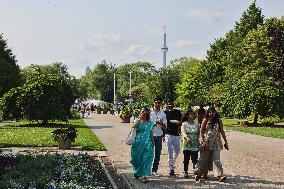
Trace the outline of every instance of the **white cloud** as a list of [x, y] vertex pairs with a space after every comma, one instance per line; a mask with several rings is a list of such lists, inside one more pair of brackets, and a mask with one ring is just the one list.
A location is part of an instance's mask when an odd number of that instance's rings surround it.
[[145, 55], [156, 53], [160, 50], [159, 49], [152, 47], [144, 47], [140, 45], [130, 45], [130, 47], [129, 48], [125, 50], [125, 54], [129, 56], [135, 56], [140, 55], [138, 56]]
[[142, 37], [147, 38], [156, 37], [160, 35], [162, 35], [162, 31], [161, 28], [159, 28], [151, 27], [147, 29], [142, 35]]
[[124, 45], [127, 39], [120, 34], [116, 34], [110, 35], [99, 33], [101, 34], [95, 34], [91, 36], [87, 37], [87, 39], [84, 39], [79, 42], [77, 46], [80, 50], [94, 49], [98, 49], [103, 48], [109, 45], [116, 45], [114, 46]]
[[207, 9], [205, 8], [197, 8], [189, 10], [186, 12], [186, 16], [190, 17], [194, 19], [205, 21], [211, 22], [214, 21], [218, 20], [224, 15], [221, 12]]
[[201, 43], [197, 41], [193, 41], [181, 40], [177, 40], [177, 41], [170, 43], [169, 46], [171, 48], [181, 49], [192, 48], [196, 48], [201, 46]]

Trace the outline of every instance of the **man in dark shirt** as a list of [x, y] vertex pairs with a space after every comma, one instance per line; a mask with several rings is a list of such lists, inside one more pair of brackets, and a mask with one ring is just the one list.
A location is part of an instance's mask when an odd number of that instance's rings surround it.
[[179, 154], [180, 150], [180, 137], [181, 117], [181, 111], [176, 109], [174, 109], [174, 100], [170, 99], [167, 102], [167, 109], [165, 112], [167, 120], [167, 127], [165, 132], [165, 136], [168, 148], [168, 159], [170, 171], [169, 175], [174, 177], [175, 173], [174, 171], [175, 167], [175, 162]]

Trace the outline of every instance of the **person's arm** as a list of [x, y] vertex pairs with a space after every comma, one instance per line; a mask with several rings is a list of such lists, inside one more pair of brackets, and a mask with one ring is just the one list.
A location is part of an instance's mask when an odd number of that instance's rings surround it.
[[153, 147], [155, 143], [154, 141], [153, 128], [150, 133], [152, 143]]
[[167, 127], [167, 121], [166, 114], [164, 114], [164, 116], [162, 118], [160, 122], [161, 128], [166, 129]]
[[136, 129], [138, 126], [140, 122], [140, 118], [137, 119], [137, 120], [132, 127], [132, 128]]
[[225, 132], [224, 131], [223, 124], [221, 120], [220, 121], [219, 125], [220, 123], [220, 132], [223, 139], [225, 143], [224, 145], [225, 149], [229, 150], [228, 144]]
[[208, 145], [206, 144], [205, 143], [204, 138], [204, 134], [206, 126], [208, 119], [209, 118], [204, 118], [206, 119], [203, 119], [200, 130], [200, 143], [204, 146]]
[[186, 136], [185, 126], [185, 122], [183, 122], [181, 128], [181, 136], [186, 139], [187, 135]]
[[191, 139], [191, 138], [187, 136], [185, 128], [186, 124], [187, 123], [183, 122], [181, 128], [181, 134], [183, 138], [187, 141], [190, 141]]

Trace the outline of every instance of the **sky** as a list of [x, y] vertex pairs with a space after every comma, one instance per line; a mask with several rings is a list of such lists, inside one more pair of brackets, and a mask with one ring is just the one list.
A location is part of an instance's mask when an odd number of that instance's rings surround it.
[[[161, 49], [163, 41], [164, 24], [166, 27], [168, 52], [167, 57], [167, 64], [171, 60], [185, 56], [204, 59], [207, 51], [216, 38], [223, 37], [235, 24], [240, 19], [241, 15], [253, 1], [248, 0], [161, 0], [38, 0], [0, 0], [0, 32], [8, 41], [8, 45], [16, 56], [17, 64], [22, 68], [32, 64], [50, 64], [59, 61], [67, 65], [69, 73], [78, 78], [85, 74], [86, 67], [94, 68], [96, 64], [104, 60], [117, 66], [127, 63], [133, 63], [139, 61], [146, 61], [152, 63], [158, 68], [162, 67], [163, 62]], [[284, 0], [257, 0], [256, 4], [260, 7], [265, 18], [276, 17], [281, 18], [284, 14]]]

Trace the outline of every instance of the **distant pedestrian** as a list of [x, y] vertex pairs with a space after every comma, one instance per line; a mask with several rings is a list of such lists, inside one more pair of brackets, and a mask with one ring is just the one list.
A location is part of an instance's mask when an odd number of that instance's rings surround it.
[[87, 118], [90, 114], [91, 110], [91, 107], [88, 103], [85, 108], [87, 113]]
[[225, 149], [229, 150], [227, 139], [223, 128], [223, 124], [217, 112], [214, 107], [209, 107], [209, 108], [205, 117], [203, 120], [200, 131], [200, 140], [202, 147], [201, 145], [200, 152], [200, 156], [196, 172], [195, 173], [196, 175], [194, 179], [198, 181], [201, 177], [203, 175], [204, 175], [206, 179], [208, 171], [213, 171], [213, 163], [215, 164], [216, 170], [217, 178], [219, 182], [223, 182], [227, 179], [226, 178], [223, 174], [223, 170], [222, 165], [220, 159], [220, 152], [223, 148], [221, 137], [221, 135], [225, 142], [224, 147], [226, 148]]
[[79, 110], [81, 114], [81, 118], [84, 118], [85, 111], [85, 107], [84, 104], [80, 104], [79, 109]]
[[95, 111], [95, 107], [93, 103], [92, 102], [90, 106], [91, 110], [91, 114], [92, 113]]
[[167, 122], [167, 127], [165, 131], [165, 139], [167, 143], [168, 151], [168, 160], [170, 172], [169, 171], [169, 176], [174, 176], [175, 174], [175, 163], [178, 156], [180, 152], [180, 132], [181, 122], [182, 115], [180, 110], [176, 109], [174, 109], [174, 100], [172, 99], [168, 99], [167, 102], [167, 110], [165, 111]]
[[132, 145], [131, 150], [131, 159], [130, 163], [132, 164], [134, 173], [134, 176], [137, 180], [139, 177], [143, 177], [143, 182], [146, 182], [146, 177], [150, 175], [153, 158], [154, 151], [153, 149], [154, 143], [154, 139], [152, 131], [154, 124], [154, 123], [150, 118], [150, 110], [147, 108], [143, 108], [140, 113], [139, 117], [136, 121], [133, 126], [136, 130], [136, 136], [135, 141]]
[[153, 130], [155, 154], [154, 152], [154, 159], [152, 169], [152, 174], [155, 176], [159, 176], [157, 170], [158, 172], [158, 169], [160, 158], [162, 147], [163, 134], [163, 130], [161, 129], [166, 129], [167, 127], [167, 123], [166, 114], [162, 111], [161, 110], [162, 99], [160, 98], [155, 98], [153, 102], [153, 108], [151, 112], [151, 120], [155, 123], [154, 126]]
[[198, 124], [194, 121], [196, 117], [196, 115], [192, 110], [188, 110], [185, 114], [182, 120], [183, 122], [181, 128], [181, 137], [182, 141], [181, 146], [184, 156], [184, 162], [183, 160], [184, 168], [184, 177], [188, 179], [188, 169], [189, 161], [191, 158], [191, 160], [193, 164], [193, 170], [195, 170], [197, 162], [198, 162], [198, 155], [200, 143], [199, 140], [199, 128]]

